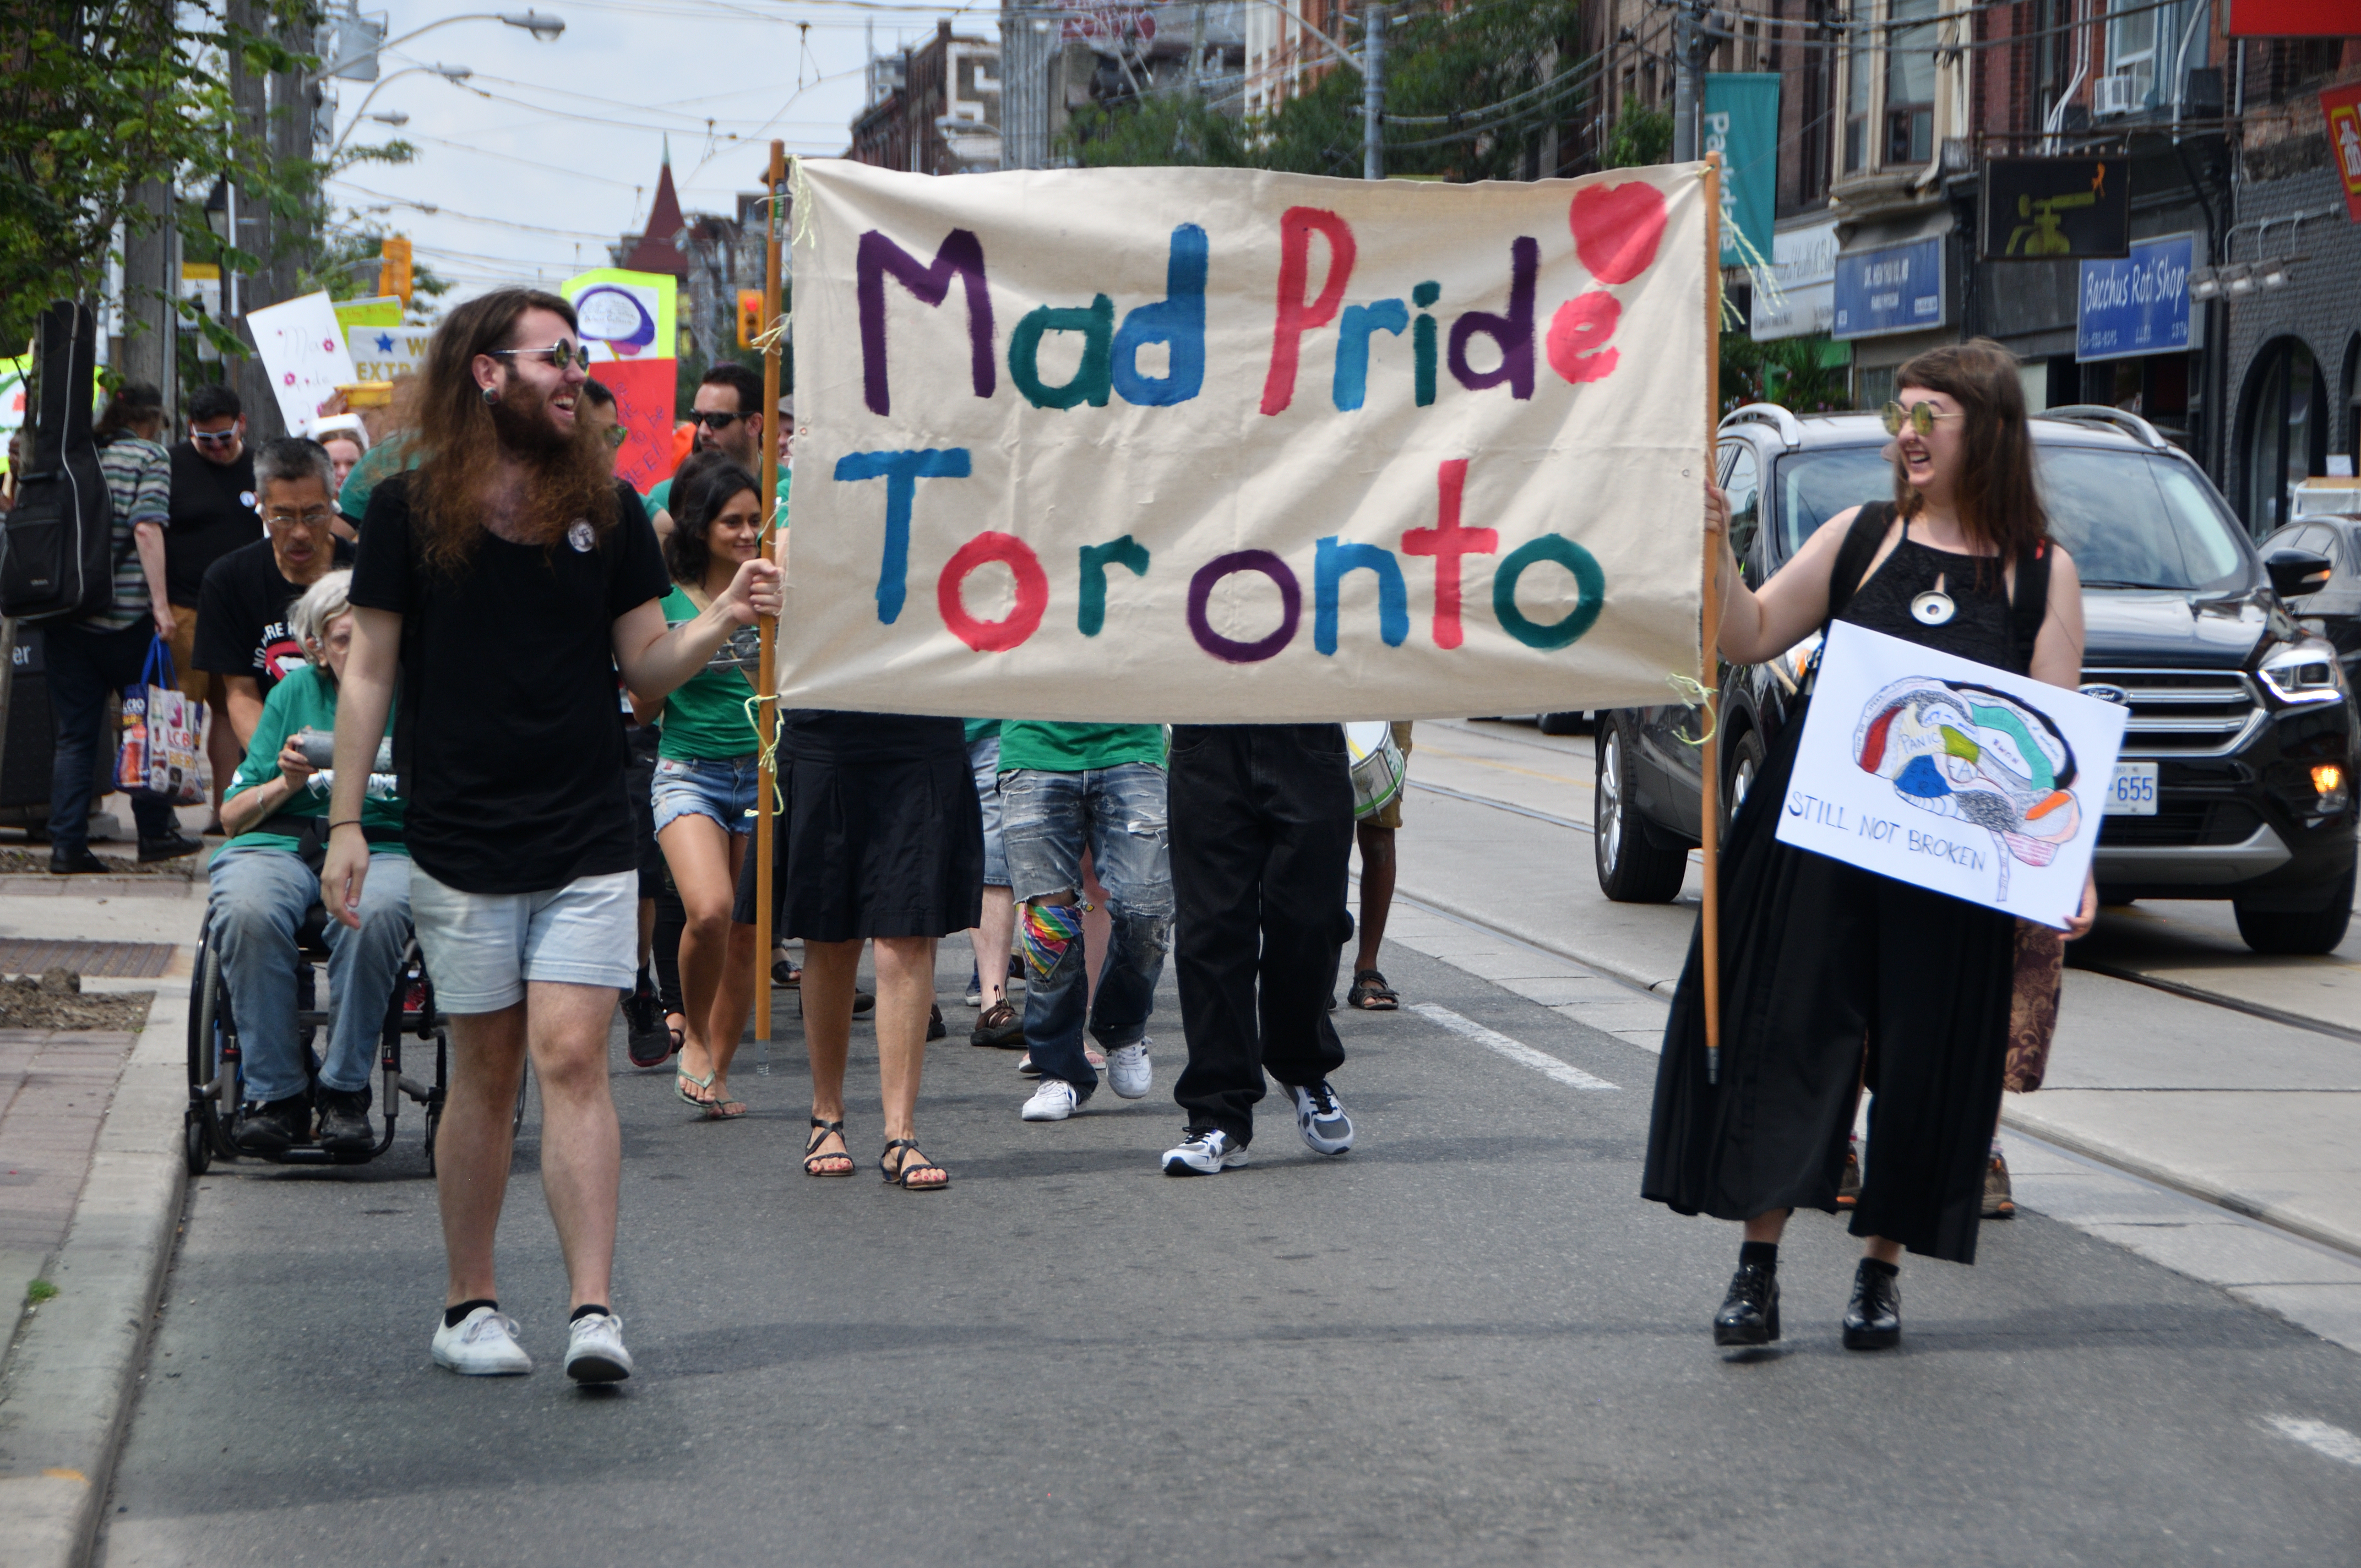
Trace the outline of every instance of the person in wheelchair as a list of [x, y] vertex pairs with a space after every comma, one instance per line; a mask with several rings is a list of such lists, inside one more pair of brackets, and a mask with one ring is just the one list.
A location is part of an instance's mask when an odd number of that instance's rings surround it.
[[[335, 728], [339, 681], [351, 646], [350, 572], [324, 575], [290, 609], [290, 627], [308, 663], [272, 687], [223, 806], [224, 827], [234, 836], [211, 861], [208, 918], [240, 1038], [247, 1103], [239, 1113], [235, 1140], [247, 1149], [267, 1154], [308, 1140], [313, 1107], [297, 1022], [299, 936], [319, 903], [331, 776], [305, 753], [308, 736], [317, 736], [311, 754], [324, 759]], [[319, 1143], [332, 1152], [373, 1148], [370, 1081], [381, 1027], [412, 932], [409, 860], [402, 842], [403, 806], [390, 774], [372, 775], [360, 820], [372, 852], [357, 930], [330, 919], [324, 928], [335, 1014], [318, 1080]]]

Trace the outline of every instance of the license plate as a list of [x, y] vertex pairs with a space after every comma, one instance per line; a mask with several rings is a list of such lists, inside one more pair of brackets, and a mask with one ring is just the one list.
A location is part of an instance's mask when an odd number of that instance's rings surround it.
[[2158, 811], [2158, 764], [2151, 762], [2120, 762], [2116, 765], [2105, 800], [2103, 815], [2154, 816]]

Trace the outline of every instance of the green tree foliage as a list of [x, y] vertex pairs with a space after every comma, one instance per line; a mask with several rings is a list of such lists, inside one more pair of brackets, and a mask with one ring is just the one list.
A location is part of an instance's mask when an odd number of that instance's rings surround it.
[[[53, 298], [94, 296], [101, 291], [116, 226], [151, 221], [132, 197], [140, 182], [154, 180], [202, 191], [224, 176], [284, 220], [299, 215], [317, 187], [315, 165], [274, 160], [265, 141], [242, 130], [231, 96], [226, 63], [234, 53], [255, 74], [291, 71], [303, 61], [269, 36], [233, 27], [209, 9], [153, 0], [5, 0], [5, 27], [0, 27], [0, 343], [25, 342], [40, 310]], [[181, 203], [177, 216], [190, 255], [252, 272], [267, 259], [220, 246], [195, 203]], [[257, 0], [272, 20], [293, 23], [310, 15], [303, 0]]]
[[[1386, 41], [1387, 171], [1466, 181], [1522, 178], [1548, 129], [1573, 118], [1583, 90], [1576, 0], [1481, 0], [1452, 10], [1425, 10], [1392, 26]], [[1063, 139], [1063, 150], [1085, 167], [1192, 164], [1260, 168], [1326, 175], [1358, 175], [1363, 159], [1362, 79], [1359, 71], [1339, 64], [1269, 116], [1246, 125], [1183, 94], [1160, 93], [1077, 112]]]
[[1849, 411], [1852, 407], [1843, 367], [1825, 363], [1831, 341], [1824, 336], [1797, 337], [1757, 343], [1742, 329], [1725, 328], [1720, 336], [1720, 396], [1723, 413], [1749, 402], [1773, 401], [1798, 413]]
[[1668, 159], [1674, 137], [1674, 123], [1669, 111], [1649, 108], [1636, 94], [1627, 93], [1604, 150], [1603, 162], [1609, 168], [1636, 167], [1661, 163]]

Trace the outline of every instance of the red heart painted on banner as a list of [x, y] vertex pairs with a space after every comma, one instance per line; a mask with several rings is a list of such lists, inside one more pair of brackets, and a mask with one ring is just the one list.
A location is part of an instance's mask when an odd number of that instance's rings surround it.
[[1574, 194], [1568, 216], [1579, 260], [1601, 283], [1627, 282], [1646, 269], [1653, 261], [1667, 220], [1664, 196], [1653, 185], [1634, 181], [1616, 186], [1587, 186]]

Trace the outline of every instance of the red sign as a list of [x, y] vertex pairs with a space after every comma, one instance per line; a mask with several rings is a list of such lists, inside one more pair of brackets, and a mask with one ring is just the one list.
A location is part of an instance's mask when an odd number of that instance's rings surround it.
[[2353, 0], [2229, 0], [2227, 34], [2232, 37], [2255, 38], [2287, 37], [2361, 37], [2361, 15], [2357, 13]]
[[2340, 178], [2352, 220], [2361, 224], [2361, 82], [2323, 92], [2321, 96], [2332, 161]]
[[615, 474], [642, 492], [670, 474], [675, 466], [671, 427], [678, 362], [671, 358], [650, 360], [593, 362], [588, 367], [590, 375], [614, 393], [620, 422], [628, 435], [616, 458]]

